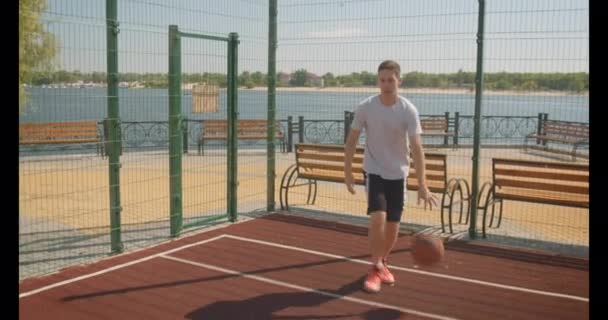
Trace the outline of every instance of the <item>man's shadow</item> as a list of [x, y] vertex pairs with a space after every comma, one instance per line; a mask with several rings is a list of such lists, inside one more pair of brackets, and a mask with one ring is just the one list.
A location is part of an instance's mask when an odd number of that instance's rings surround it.
[[[370, 319], [397, 319], [403, 315], [400, 311], [396, 310], [381, 308], [375, 308], [363, 313], [349, 313], [326, 315], [303, 314], [284, 316], [274, 314], [290, 307], [300, 308], [307, 307], [314, 307], [361, 290], [364, 278], [362, 277], [337, 289], [315, 289], [330, 294], [323, 294], [319, 292], [289, 292], [265, 294], [244, 300], [232, 300], [215, 302], [195, 310], [185, 315], [186, 319], [196, 320], [229, 319], [255, 320], [278, 319], [345, 319], [349, 318]], [[347, 301], [344, 303], [355, 303]]]

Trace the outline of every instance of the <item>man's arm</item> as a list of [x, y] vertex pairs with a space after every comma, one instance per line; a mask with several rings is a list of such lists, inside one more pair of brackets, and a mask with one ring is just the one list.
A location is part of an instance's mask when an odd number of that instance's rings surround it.
[[349, 192], [352, 194], [355, 194], [354, 185], [354, 180], [352, 172], [352, 163], [357, 143], [359, 139], [360, 134], [360, 130], [355, 129], [351, 128], [346, 140], [345, 149], [344, 171], [345, 175], [345, 183]]
[[421, 140], [420, 134], [415, 134], [414, 136], [410, 136], [410, 140], [411, 150], [415, 167], [418, 183], [419, 188], [418, 191], [418, 205], [420, 200], [424, 200], [425, 210], [427, 203], [429, 203], [431, 211], [434, 204], [436, 207], [439, 199], [429, 191], [426, 183], [425, 162], [424, 152]]
[[413, 160], [415, 165], [416, 173], [418, 181], [418, 185], [426, 187], [425, 161], [423, 147], [421, 141], [421, 136], [418, 134], [409, 137], [410, 143]]

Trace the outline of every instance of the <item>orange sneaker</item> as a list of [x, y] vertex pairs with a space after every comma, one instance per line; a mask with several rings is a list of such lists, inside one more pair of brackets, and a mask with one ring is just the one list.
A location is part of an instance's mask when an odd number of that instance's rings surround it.
[[368, 292], [372, 293], [376, 293], [380, 291], [382, 281], [379, 275], [378, 269], [376, 266], [372, 266], [369, 271], [365, 281], [364, 280], [364, 284], [363, 289]]
[[378, 270], [378, 275], [382, 282], [382, 283], [387, 284], [392, 287], [395, 283], [394, 275], [390, 272], [386, 263], [386, 260], [382, 259], [383, 268], [377, 268]]

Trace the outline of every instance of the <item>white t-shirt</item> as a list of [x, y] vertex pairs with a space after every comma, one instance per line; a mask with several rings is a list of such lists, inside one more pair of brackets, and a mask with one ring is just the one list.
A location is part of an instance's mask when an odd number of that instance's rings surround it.
[[365, 130], [366, 135], [364, 161], [363, 169], [368, 173], [378, 175], [385, 179], [392, 180], [403, 179], [408, 176], [409, 166], [409, 146], [407, 137], [422, 133], [418, 111], [414, 105], [404, 97], [398, 96], [396, 103], [390, 107], [384, 106], [380, 100], [380, 96], [376, 95], [363, 100], [356, 109], [353, 122], [350, 127], [357, 130]]

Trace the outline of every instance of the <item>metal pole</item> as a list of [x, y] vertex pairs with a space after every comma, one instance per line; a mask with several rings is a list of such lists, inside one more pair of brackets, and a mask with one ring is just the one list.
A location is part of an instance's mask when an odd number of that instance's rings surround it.
[[298, 142], [300, 143], [304, 143], [304, 117], [302, 116], [298, 116]]
[[116, 253], [123, 252], [123, 244], [121, 240], [121, 211], [122, 211], [120, 199], [120, 149], [118, 84], [118, 38], [117, 5], [116, 0], [106, 0], [106, 22], [107, 52], [107, 93], [109, 133], [108, 154], [109, 152], [109, 184], [110, 206], [110, 220], [111, 228], [110, 232], [111, 244], [111, 252]]
[[[446, 128], [445, 132], [447, 133], [449, 130], [449, 124], [450, 112], [445, 112], [445, 118]], [[448, 135], [444, 136], [444, 145], [447, 145], [449, 142]]]
[[275, 94], [276, 90], [276, 60], [277, 38], [277, 0], [270, 0], [269, 9], [269, 36], [268, 59], [267, 90], [268, 88], [268, 112], [267, 116], [268, 120], [267, 129], [268, 134], [267, 141], [267, 211], [271, 212], [275, 210], [275, 180], [276, 176], [275, 157], [275, 138], [276, 104]]
[[188, 152], [188, 143], [189, 145], [188, 136], [188, 123], [187, 119], [183, 119], [182, 123], [183, 141], [183, 154], [187, 154]]
[[288, 116], [287, 130], [288, 134], [287, 139], [288, 140], [287, 145], [287, 152], [290, 153], [292, 152], [293, 148], [293, 118], [292, 116]]
[[474, 145], [473, 152], [472, 193], [470, 199], [471, 203], [470, 207], [471, 213], [471, 218], [469, 228], [469, 234], [470, 238], [475, 239], [477, 235], [476, 233], [477, 209], [477, 201], [479, 185], [480, 135], [480, 131], [481, 125], [480, 121], [482, 114], [481, 104], [482, 102], [483, 75], [483, 44], [484, 26], [485, 4], [485, 0], [478, 0], [479, 4], [478, 19], [477, 48], [476, 88], [475, 101], [474, 128]]
[[228, 52], [228, 137], [227, 152], [228, 158], [227, 164], [228, 166], [227, 205], [230, 222], [235, 222], [237, 218], [237, 141], [238, 107], [237, 97], [238, 61], [238, 33], [229, 33]]
[[344, 142], [346, 145], [348, 135], [350, 131], [351, 121], [351, 116], [350, 111], [344, 111]]
[[182, 156], [181, 152], [182, 148], [181, 144], [183, 140], [181, 126], [181, 41], [177, 25], [169, 25], [169, 129], [170, 135], [169, 139], [170, 190], [170, 231], [171, 237], [177, 237], [181, 231], [182, 227], [182, 185], [181, 166]]
[[455, 112], [454, 132], [454, 137], [453, 141], [454, 145], [458, 145], [459, 126], [459, 112]]
[[[541, 128], [541, 135], [545, 135], [547, 133], [544, 130], [545, 124], [548, 120], [548, 113], [544, 113], [543, 116], [543, 126]], [[542, 143], [543, 147], [546, 147], [547, 143], [547, 140], [542, 140]]]

